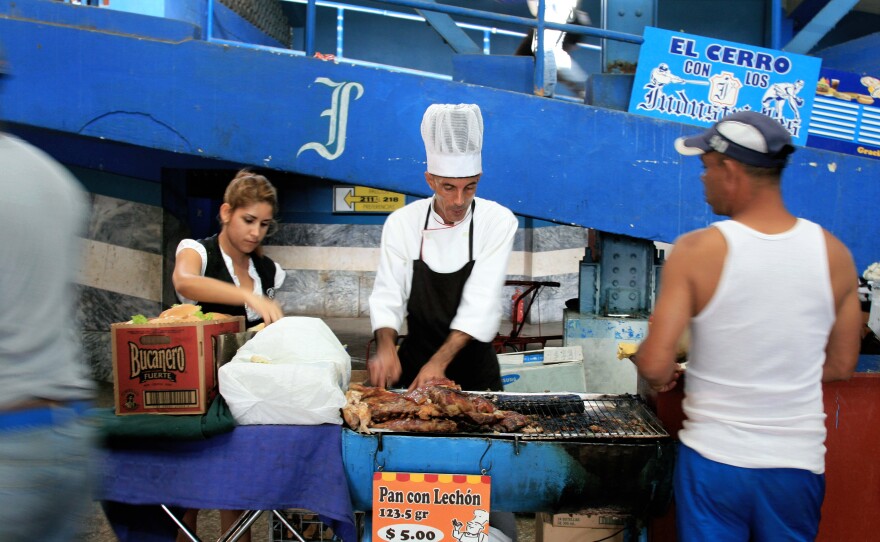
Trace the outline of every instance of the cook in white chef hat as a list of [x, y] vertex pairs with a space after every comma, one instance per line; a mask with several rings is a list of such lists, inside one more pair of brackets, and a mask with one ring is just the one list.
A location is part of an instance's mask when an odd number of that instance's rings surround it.
[[421, 126], [421, 132], [426, 148], [428, 173], [442, 177], [457, 178], [473, 177], [482, 173], [481, 154], [483, 139], [483, 123], [480, 108], [475, 104], [432, 104], [425, 112]]

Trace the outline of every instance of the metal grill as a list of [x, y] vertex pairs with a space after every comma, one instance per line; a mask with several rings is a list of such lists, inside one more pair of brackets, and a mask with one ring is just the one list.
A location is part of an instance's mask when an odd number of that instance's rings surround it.
[[541, 432], [528, 432], [509, 434], [525, 440], [578, 439], [589, 439], [656, 438], [669, 436], [660, 422], [639, 397], [634, 395], [601, 395], [591, 396], [569, 395], [525, 395], [494, 394], [485, 396], [499, 409], [515, 411], [531, 416], [541, 428]]

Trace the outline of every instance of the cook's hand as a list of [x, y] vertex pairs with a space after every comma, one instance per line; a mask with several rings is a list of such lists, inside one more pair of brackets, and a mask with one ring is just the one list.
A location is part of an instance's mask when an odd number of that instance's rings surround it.
[[383, 388], [387, 388], [398, 382], [402, 374], [402, 370], [396, 348], [388, 348], [378, 345], [376, 355], [370, 359], [367, 367], [369, 374], [369, 379], [372, 386]]
[[661, 392], [665, 392], [669, 391], [673, 389], [677, 386], [678, 381], [684, 372], [685, 370], [683, 365], [679, 363], [675, 363], [676, 366], [670, 381], [662, 385], [651, 385], [651, 387], [654, 391]]
[[[673, 372], [670, 376], [670, 380], [662, 384], [658, 383], [652, 383], [648, 382], [652, 390], [659, 392], [664, 392], [669, 391], [675, 388], [679, 379], [685, 370], [685, 366], [681, 363], [675, 363]], [[630, 355], [629, 359], [636, 367], [638, 372], [638, 360], [639, 354], [638, 353]]]
[[445, 371], [429, 360], [422, 368], [410, 386], [408, 391], [412, 391], [419, 387], [426, 385], [428, 381], [438, 378], [445, 378]]
[[247, 305], [252, 309], [259, 314], [267, 326], [272, 323], [279, 320], [284, 317], [283, 311], [280, 305], [274, 300], [264, 296], [250, 295], [247, 301]]

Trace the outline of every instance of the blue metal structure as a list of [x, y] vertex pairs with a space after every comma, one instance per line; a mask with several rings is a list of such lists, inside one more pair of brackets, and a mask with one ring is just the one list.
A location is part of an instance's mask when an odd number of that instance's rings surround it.
[[[676, 137], [696, 131], [692, 127], [569, 102], [491, 88], [314, 59], [292, 50], [207, 42], [200, 27], [193, 23], [40, 0], [0, 0], [0, 32], [13, 72], [2, 95], [3, 114], [14, 130], [48, 140], [73, 141], [81, 151], [65, 158], [69, 164], [94, 167], [91, 151], [113, 143], [176, 164], [207, 159], [269, 168], [325, 179], [420, 195], [429, 191], [423, 181], [424, 151], [418, 129], [423, 110], [431, 103], [478, 102], [485, 117], [484, 179], [480, 188], [481, 196], [499, 201], [521, 215], [645, 239], [671, 242], [680, 234], [716, 220], [702, 198], [699, 160], [682, 160], [671, 145]], [[879, 258], [880, 237], [870, 234], [869, 226], [878, 222], [880, 194], [880, 161], [805, 148], [795, 154], [784, 180], [785, 197], [794, 213], [822, 223], [850, 247], [860, 269]], [[395, 0], [397, 4], [423, 8], [427, 1]]]
[[802, 54], [808, 53], [827, 33], [831, 29], [857, 4], [858, 0], [831, 0], [805, 25], [783, 49], [790, 52]]

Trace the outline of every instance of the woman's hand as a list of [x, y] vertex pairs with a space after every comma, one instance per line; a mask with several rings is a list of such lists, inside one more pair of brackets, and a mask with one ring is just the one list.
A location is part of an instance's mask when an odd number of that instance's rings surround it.
[[279, 320], [284, 317], [283, 311], [280, 305], [274, 300], [267, 297], [250, 294], [246, 298], [246, 305], [259, 314], [267, 326], [272, 323]]

